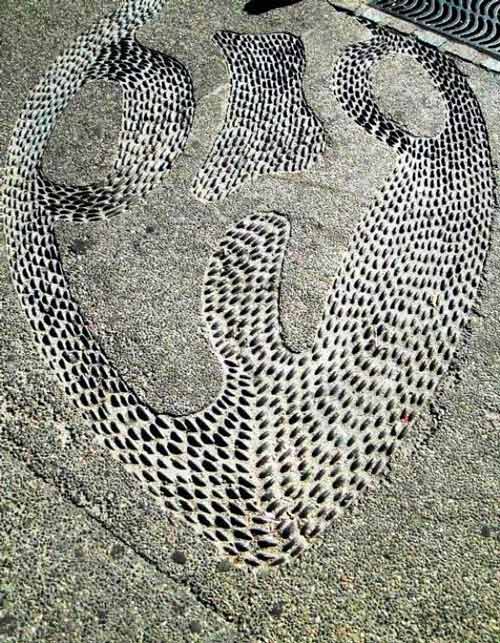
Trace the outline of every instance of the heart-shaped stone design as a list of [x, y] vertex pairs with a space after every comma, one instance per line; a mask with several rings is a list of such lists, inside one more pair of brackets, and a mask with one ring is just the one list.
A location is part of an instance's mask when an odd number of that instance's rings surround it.
[[[279, 214], [253, 214], [231, 228], [210, 261], [203, 289], [203, 313], [224, 372], [224, 386], [218, 398], [204, 411], [176, 418], [156, 413], [138, 398], [99, 348], [70, 294], [57, 251], [54, 228], [58, 220], [86, 221], [115, 214], [137, 195], [146, 194], [184, 146], [191, 124], [193, 105], [190, 77], [180, 64], [134, 42], [133, 31], [163, 5], [153, 1], [130, 1], [83, 36], [54, 63], [28, 100], [12, 138], [2, 198], [13, 280], [43, 356], [97, 433], [99, 441], [147, 486], [166, 510], [176, 512], [227, 553], [250, 565], [277, 564], [297, 554], [382, 475], [394, 450], [411, 427], [418, 409], [429, 399], [450, 362], [477, 295], [488, 246], [495, 196], [487, 133], [479, 105], [466, 80], [450, 59], [411, 39], [377, 29], [372, 40], [348, 48], [334, 66], [333, 93], [351, 117], [398, 152], [396, 166], [356, 230], [327, 301], [312, 349], [300, 354], [292, 353], [281, 340], [278, 303], [281, 264], [289, 232], [288, 220]], [[114, 175], [104, 184], [71, 189], [48, 182], [39, 171], [42, 152], [59, 113], [88, 78], [111, 77], [121, 83], [125, 94], [125, 119]], [[389, 52], [408, 53], [424, 66], [447, 104], [447, 117], [439, 137], [415, 138], [381, 113], [373, 98], [369, 73], [373, 64]]]

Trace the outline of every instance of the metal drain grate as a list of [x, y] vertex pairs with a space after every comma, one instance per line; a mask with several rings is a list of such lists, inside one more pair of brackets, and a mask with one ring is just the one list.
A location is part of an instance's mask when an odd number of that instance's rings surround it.
[[500, 58], [500, 0], [373, 0], [368, 4], [383, 11], [439, 33], [492, 55], [496, 58]]

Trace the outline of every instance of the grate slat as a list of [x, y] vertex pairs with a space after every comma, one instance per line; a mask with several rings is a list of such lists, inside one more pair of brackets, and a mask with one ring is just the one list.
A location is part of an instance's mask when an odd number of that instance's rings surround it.
[[372, 0], [369, 5], [399, 18], [404, 19], [487, 53], [500, 60], [500, 0]]

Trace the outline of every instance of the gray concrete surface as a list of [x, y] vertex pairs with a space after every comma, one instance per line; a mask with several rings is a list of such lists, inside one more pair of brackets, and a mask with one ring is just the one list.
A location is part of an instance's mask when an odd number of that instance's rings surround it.
[[[479, 314], [474, 316], [461, 353], [431, 408], [425, 410], [396, 460], [390, 479], [291, 566], [255, 576], [222, 563], [209, 544], [160, 513], [134, 480], [92, 443], [92, 437], [38, 357], [10, 283], [4, 237], [0, 236], [0, 641], [147, 643], [187, 641], [257, 643], [332, 641], [355, 643], [494, 643], [500, 641], [499, 499], [500, 349], [500, 252], [497, 220]], [[306, 346], [318, 321], [321, 305], [355, 226], [393, 165], [393, 155], [348, 119], [334, 100], [329, 86], [333, 61], [346, 45], [371, 37], [353, 17], [338, 12], [325, 1], [311, 0], [260, 17], [245, 16], [240, 1], [173, 0], [159, 19], [141, 30], [139, 40], [179, 58], [193, 75], [197, 104], [194, 127], [186, 150], [159, 189], [113, 222], [85, 227], [63, 225], [57, 230], [64, 264], [75, 294], [104, 347], [142, 397], [158, 409], [179, 413], [203, 407], [220, 387], [220, 371], [208, 347], [199, 312], [201, 283], [208, 258], [227, 228], [254, 208], [276, 209], [292, 216], [292, 236], [286, 256], [281, 297], [286, 339], [293, 349]], [[242, 31], [287, 30], [304, 37], [307, 58], [306, 91], [309, 102], [325, 124], [330, 143], [322, 163], [307, 173], [262, 178], [221, 204], [204, 206], [191, 196], [188, 188], [221, 123], [228, 91], [228, 77], [211, 35], [220, 28]], [[1, 62], [0, 151], [4, 150], [26, 94], [64, 44], [118, 4], [114, 1], [3, 0], [0, 4]], [[46, 155], [45, 170], [53, 177], [78, 184], [103, 175], [111, 164], [120, 124], [119, 93], [105, 82], [86, 87], [62, 118]], [[417, 131], [437, 131], [442, 106], [424, 75], [415, 74], [405, 58], [392, 58], [378, 69], [376, 90], [385, 109]], [[473, 65], [460, 62], [481, 103], [488, 125], [494, 162], [500, 164], [499, 76]]]

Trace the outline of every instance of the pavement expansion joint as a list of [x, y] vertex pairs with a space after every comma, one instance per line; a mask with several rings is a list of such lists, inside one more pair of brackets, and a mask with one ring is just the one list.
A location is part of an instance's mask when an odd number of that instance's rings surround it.
[[[32, 461], [31, 457], [16, 448], [8, 451], [12, 457], [26, 467], [35, 478], [43, 483], [58, 489], [64, 501], [70, 504], [77, 510], [83, 513], [86, 517], [95, 522], [113, 538], [117, 544], [122, 545], [128, 548], [149, 567], [160, 573], [173, 582], [178, 582], [178, 578], [169, 572], [156, 560], [148, 555], [130, 539], [124, 538], [122, 534], [113, 529], [106, 521], [101, 519], [82, 505], [63, 488], [56, 486], [50, 476], [44, 475], [43, 468]], [[199, 604], [213, 612], [229, 624], [231, 620], [231, 614], [225, 611], [204, 592], [192, 578], [184, 578], [183, 583]], [[185, 553], [175, 550], [172, 554], [172, 561], [183, 565], [186, 561]], [[13, 446], [20, 446], [10, 433], [7, 438]]]

